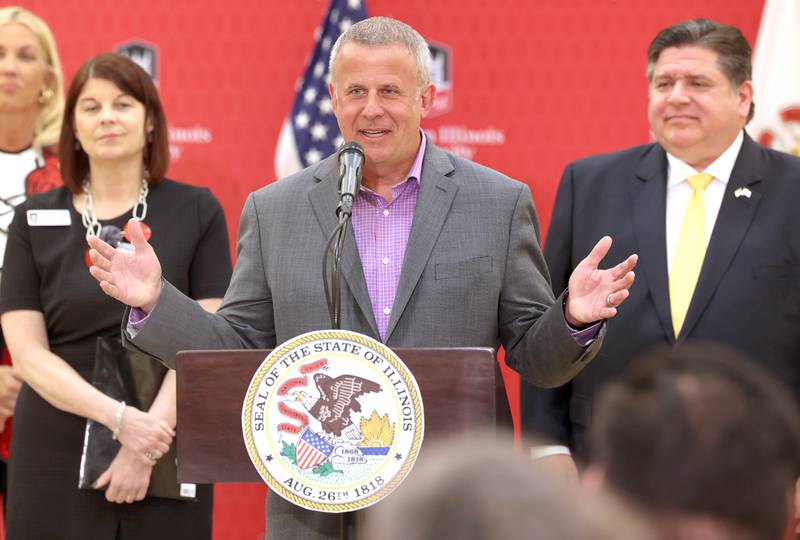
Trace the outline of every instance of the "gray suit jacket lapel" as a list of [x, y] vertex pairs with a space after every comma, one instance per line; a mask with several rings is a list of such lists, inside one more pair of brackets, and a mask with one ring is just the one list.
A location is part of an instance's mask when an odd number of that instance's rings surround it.
[[[338, 169], [335, 155], [321, 162], [312, 172], [313, 176], [318, 180], [318, 184], [309, 191], [309, 199], [326, 241], [338, 223], [336, 209], [338, 202]], [[342, 256], [342, 276], [354, 298], [356, 303], [369, 322], [374, 336], [379, 336], [363, 271], [351, 224], [347, 223], [348, 230]]]
[[419, 193], [411, 230], [393, 307], [386, 334], [387, 343], [414, 290], [431, 255], [458, 189], [457, 184], [448, 177], [454, 170], [453, 166], [446, 153], [436, 147], [428, 139], [423, 164]]

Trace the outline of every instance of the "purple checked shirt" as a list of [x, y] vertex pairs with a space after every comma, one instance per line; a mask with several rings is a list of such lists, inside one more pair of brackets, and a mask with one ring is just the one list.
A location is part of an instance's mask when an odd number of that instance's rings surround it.
[[381, 339], [385, 339], [410, 233], [419, 192], [422, 164], [426, 146], [426, 138], [422, 134], [420, 147], [415, 160], [405, 180], [392, 187], [392, 201], [390, 202], [371, 190], [362, 186], [353, 206], [352, 225], [375, 318]]

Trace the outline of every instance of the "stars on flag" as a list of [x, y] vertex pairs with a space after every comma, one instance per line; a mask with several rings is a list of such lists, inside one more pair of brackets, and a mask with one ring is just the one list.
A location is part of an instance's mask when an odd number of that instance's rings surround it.
[[310, 119], [309, 114], [304, 111], [300, 111], [295, 117], [295, 126], [299, 129], [306, 129], [309, 123]]
[[312, 87], [307, 87], [303, 94], [303, 98], [305, 102], [310, 104], [315, 102], [317, 96], [317, 92], [316, 88]]
[[356, 22], [367, 17], [363, 0], [332, 0], [327, 16], [315, 33], [316, 42], [304, 75], [299, 85], [291, 114], [293, 131], [298, 155], [303, 167], [316, 163], [335, 152], [342, 139], [334, 116], [327, 86], [329, 80], [328, 65], [331, 47], [340, 34], [345, 31]]
[[327, 137], [328, 128], [323, 124], [318, 122], [311, 128], [310, 133], [311, 131], [312, 140], [318, 141], [325, 140]]
[[331, 98], [327, 97], [320, 100], [318, 104], [318, 107], [321, 114], [327, 114], [332, 112], [332, 104], [330, 99]]

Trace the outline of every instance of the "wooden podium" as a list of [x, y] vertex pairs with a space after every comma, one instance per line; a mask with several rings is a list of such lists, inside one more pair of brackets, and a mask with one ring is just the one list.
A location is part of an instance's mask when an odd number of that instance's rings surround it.
[[[252, 377], [270, 351], [264, 350], [235, 350], [231, 351], [184, 351], [177, 355], [177, 427], [178, 481], [187, 483], [262, 482], [246, 451], [242, 431], [241, 415], [243, 399]], [[471, 348], [423, 349], [399, 348], [394, 350], [415, 376], [421, 392], [425, 416], [425, 436], [423, 446], [431, 440], [477, 428], [498, 427], [511, 430], [511, 417], [502, 376], [493, 349]]]

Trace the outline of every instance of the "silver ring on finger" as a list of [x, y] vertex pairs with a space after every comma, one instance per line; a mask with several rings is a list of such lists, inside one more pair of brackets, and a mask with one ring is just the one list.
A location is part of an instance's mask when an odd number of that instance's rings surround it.
[[606, 300], [607, 306], [610, 307], [615, 307], [615, 306], [612, 301], [611, 298], [613, 294], [614, 293], [610, 293], [607, 297]]
[[157, 457], [154, 453], [150, 451], [146, 451], [144, 454], [145, 458], [149, 461], [153, 463], [157, 461]]

